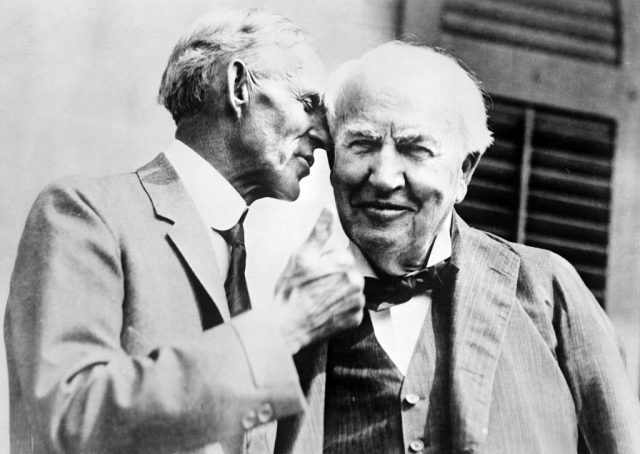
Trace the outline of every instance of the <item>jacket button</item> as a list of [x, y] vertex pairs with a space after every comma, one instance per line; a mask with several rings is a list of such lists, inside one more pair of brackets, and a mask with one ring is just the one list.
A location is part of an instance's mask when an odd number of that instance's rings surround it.
[[255, 427], [257, 422], [257, 416], [255, 411], [254, 410], [250, 410], [245, 413], [245, 414], [242, 419], [242, 425], [245, 430], [247, 430], [251, 429]]
[[409, 444], [409, 448], [411, 452], [420, 452], [424, 450], [424, 444], [422, 440], [417, 439], [412, 441]]
[[410, 405], [414, 405], [420, 400], [420, 396], [417, 394], [413, 393], [409, 393], [407, 394], [406, 394], [404, 399], [406, 403], [407, 403]]
[[266, 423], [272, 420], [274, 414], [273, 407], [268, 403], [264, 403], [259, 410], [257, 415], [259, 423]]

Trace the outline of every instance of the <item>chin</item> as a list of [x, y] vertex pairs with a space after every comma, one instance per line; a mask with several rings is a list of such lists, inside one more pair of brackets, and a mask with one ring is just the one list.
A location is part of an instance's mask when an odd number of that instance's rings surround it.
[[279, 191], [279, 195], [277, 198], [281, 200], [288, 201], [294, 201], [298, 199], [300, 195], [300, 187], [301, 186], [297, 185], [295, 187], [285, 188], [287, 189], [280, 192]]
[[400, 249], [397, 239], [400, 236], [395, 232], [358, 226], [351, 229], [348, 233], [349, 238], [364, 252], [370, 251], [378, 254], [383, 252], [385, 253]]
[[301, 191], [300, 186], [300, 179], [293, 175], [284, 175], [280, 174], [277, 180], [276, 184], [272, 185], [272, 193], [271, 197], [285, 201], [294, 201], [298, 199]]

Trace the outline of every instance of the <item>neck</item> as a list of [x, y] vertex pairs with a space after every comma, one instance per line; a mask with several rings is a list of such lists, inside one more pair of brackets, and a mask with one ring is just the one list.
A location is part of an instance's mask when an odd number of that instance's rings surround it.
[[217, 120], [207, 116], [196, 115], [180, 120], [174, 137], [184, 143], [197, 153], [218, 171], [236, 190], [243, 198], [248, 205], [260, 198], [269, 196], [258, 182], [262, 181], [260, 177], [260, 170], [253, 168], [252, 160], [244, 156], [242, 152], [233, 146], [238, 142], [232, 138], [231, 127], [224, 124], [224, 120]]
[[453, 210], [451, 210], [442, 220], [434, 231], [424, 234], [425, 241], [412, 241], [405, 245], [394, 248], [384, 247], [390, 245], [378, 244], [360, 244], [352, 238], [351, 239], [358, 247], [373, 269], [379, 275], [384, 274], [394, 276], [398, 276], [422, 269], [439, 262], [451, 256], [452, 252], [452, 241], [451, 234]]
[[369, 251], [363, 251], [363, 253], [377, 275], [401, 276], [421, 269], [425, 267], [431, 250], [433, 245], [433, 241], [426, 243], [430, 246], [426, 250], [419, 247], [413, 247], [407, 251], [398, 251], [394, 252], [381, 250], [381, 248], [374, 248]]

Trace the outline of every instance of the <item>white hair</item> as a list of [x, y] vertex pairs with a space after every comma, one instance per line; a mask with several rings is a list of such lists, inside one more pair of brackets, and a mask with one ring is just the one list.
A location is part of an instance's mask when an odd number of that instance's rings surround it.
[[448, 101], [442, 116], [455, 115], [461, 120], [459, 133], [467, 153], [483, 153], [493, 142], [492, 134], [488, 127], [484, 93], [481, 84], [471, 72], [465, 68], [460, 61], [438, 49], [397, 41], [393, 41], [377, 47], [357, 59], [351, 60], [342, 65], [330, 75], [324, 94], [324, 102], [327, 112], [327, 120], [331, 131], [334, 136], [349, 110], [349, 97], [351, 88], [358, 87], [364, 73], [367, 77], [376, 78], [385, 75], [390, 76], [390, 80], [396, 80], [405, 75], [417, 79], [416, 93], [423, 87], [430, 88], [436, 87], [445, 94]]
[[220, 99], [226, 87], [225, 70], [229, 63], [236, 58], [243, 60], [251, 70], [253, 75], [269, 76], [276, 72], [277, 64], [266, 50], [273, 47], [288, 48], [303, 42], [312, 45], [311, 39], [303, 29], [282, 16], [256, 9], [240, 9], [213, 13], [200, 19], [181, 37], [173, 50], [162, 78], [157, 101], [166, 107], [172, 115], [176, 123], [182, 118], [202, 111], [208, 99]]

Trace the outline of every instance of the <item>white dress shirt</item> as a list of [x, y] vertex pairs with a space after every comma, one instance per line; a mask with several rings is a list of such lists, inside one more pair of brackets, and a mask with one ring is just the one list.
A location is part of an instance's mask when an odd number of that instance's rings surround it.
[[[230, 261], [230, 247], [222, 237], [214, 230], [227, 230], [233, 227], [248, 208], [243, 198], [227, 180], [208, 162], [184, 143], [175, 139], [165, 154], [177, 173], [203, 222], [204, 226], [209, 233], [210, 240], [214, 250], [215, 257], [220, 273], [217, 284], [223, 287], [228, 272]], [[216, 301], [216, 304], [228, 304], [225, 297], [225, 301]]]
[[[426, 316], [431, 304], [431, 289], [423, 294], [412, 297], [409, 301], [378, 312], [369, 310], [371, 320], [376, 338], [381, 346], [402, 374], [405, 376]], [[450, 213], [437, 234], [427, 262], [427, 266], [432, 266], [450, 257], [452, 248], [450, 231], [452, 214]], [[356, 267], [364, 276], [376, 277], [375, 273], [365, 257], [355, 244], [351, 243], [349, 248], [355, 259]]]

